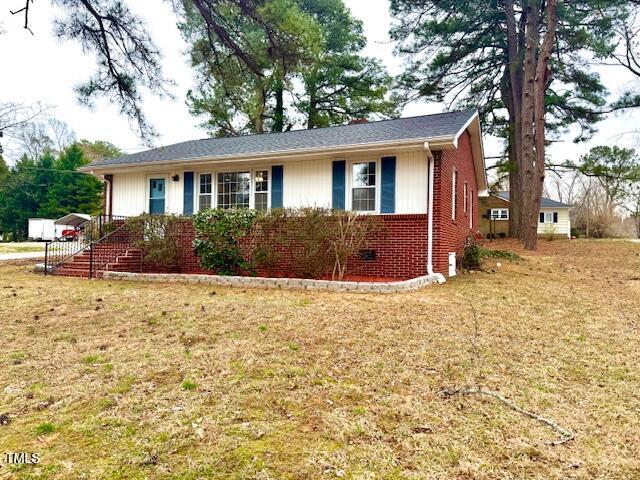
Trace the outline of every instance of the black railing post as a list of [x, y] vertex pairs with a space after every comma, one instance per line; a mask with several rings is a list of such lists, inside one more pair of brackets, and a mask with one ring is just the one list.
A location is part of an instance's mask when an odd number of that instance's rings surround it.
[[90, 280], [93, 276], [93, 242], [92, 242], [89, 247], [89, 278]]
[[98, 239], [101, 239], [102, 237], [102, 224], [103, 224], [102, 220], [103, 218], [101, 213], [99, 216], [99, 232]]
[[47, 274], [48, 256], [48, 253], [49, 241], [45, 242], [45, 253], [44, 272], [45, 277]]

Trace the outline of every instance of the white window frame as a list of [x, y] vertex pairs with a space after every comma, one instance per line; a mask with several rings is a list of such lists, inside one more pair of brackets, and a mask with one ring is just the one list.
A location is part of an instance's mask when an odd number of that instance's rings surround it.
[[470, 189], [469, 200], [469, 228], [473, 230], [473, 189]]
[[249, 190], [248, 194], [249, 196], [249, 200], [248, 209], [253, 209], [252, 198], [252, 182], [253, 174], [252, 169], [248, 168], [236, 168], [234, 169], [217, 171], [215, 179], [216, 185], [216, 208], [221, 208], [219, 202], [219, 198], [220, 192], [218, 191], [219, 185], [219, 176], [227, 173], [231, 173], [244, 174], [248, 173], [249, 177]]
[[250, 172], [250, 190], [249, 209], [255, 209], [255, 171], [268, 171], [267, 210], [271, 210], [272, 175], [272, 165], [263, 165], [250, 168], [243, 168], [240, 166], [224, 168], [202, 170], [195, 173], [195, 189], [196, 193], [194, 201], [194, 212], [200, 212], [200, 176], [206, 174], [212, 174], [212, 204], [211, 208], [215, 209], [219, 208], [218, 203], [218, 174], [223, 173]]
[[215, 178], [214, 174], [209, 172], [199, 172], [197, 176], [195, 188], [197, 196], [197, 208], [196, 212], [200, 212], [200, 199], [201, 195], [206, 195], [200, 192], [201, 182], [201, 177], [204, 175], [211, 175], [211, 194], [207, 194], [211, 197], [210, 208], [215, 208]]
[[458, 174], [457, 169], [454, 168], [452, 171], [452, 195], [451, 199], [452, 203], [451, 208], [451, 217], [454, 222], [456, 220], [457, 208], [457, 186]]
[[[553, 211], [551, 212], [542, 212], [544, 215], [544, 222], [539, 222], [541, 223], [548, 224], [552, 224], [557, 223], [559, 222], [554, 222], [554, 214], [556, 214], [558, 213]], [[559, 213], [558, 216], [559, 218]]]
[[469, 195], [468, 182], [465, 181], [463, 184], [463, 209], [465, 214], [468, 213], [468, 203]]
[[[507, 208], [492, 208], [491, 211], [491, 218], [492, 220], [501, 221], [505, 221], [509, 220], [509, 209]], [[506, 216], [502, 217], [502, 212], [506, 212]]]
[[376, 185], [373, 187], [375, 190], [375, 209], [368, 211], [360, 211], [362, 210], [355, 211], [359, 214], [380, 214], [381, 188], [380, 189], [381, 175], [380, 169], [381, 167], [381, 156], [374, 159], [366, 159], [350, 160], [346, 162], [348, 171], [346, 173], [347, 178], [346, 180], [347, 186], [346, 199], [346, 203], [345, 207], [347, 211], [353, 211], [353, 188], [361, 188], [359, 187], [354, 187], [353, 182], [353, 165], [364, 163], [375, 163], [375, 167], [376, 171], [375, 178]]
[[[271, 179], [272, 175], [270, 166], [263, 168], [259, 168], [253, 169], [251, 173], [252, 181], [251, 192], [251, 196], [250, 203], [253, 202], [253, 209], [257, 208], [256, 207], [256, 194], [266, 194], [267, 200], [267, 207], [265, 211], [269, 211], [271, 203]], [[256, 189], [256, 173], [260, 171], [267, 171], [267, 190], [259, 192]]]

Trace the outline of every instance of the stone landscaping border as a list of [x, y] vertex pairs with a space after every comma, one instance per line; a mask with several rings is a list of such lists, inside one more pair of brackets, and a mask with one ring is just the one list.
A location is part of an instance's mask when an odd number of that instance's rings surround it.
[[367, 282], [337, 281], [290, 278], [277, 278], [209, 275], [195, 274], [162, 274], [119, 272], [108, 271], [103, 273], [103, 278], [113, 280], [123, 280], [147, 282], [196, 283], [235, 287], [301, 290], [320, 290], [362, 293], [388, 293], [417, 290], [434, 283], [444, 283], [444, 277], [438, 274], [423, 276], [404, 281], [390, 282]]

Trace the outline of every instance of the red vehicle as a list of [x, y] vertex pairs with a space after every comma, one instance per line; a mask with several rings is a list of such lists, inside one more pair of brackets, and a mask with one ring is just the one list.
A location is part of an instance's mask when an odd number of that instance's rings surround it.
[[75, 240], [78, 235], [78, 230], [74, 229], [66, 229], [61, 232], [61, 239], [67, 241], [71, 241]]

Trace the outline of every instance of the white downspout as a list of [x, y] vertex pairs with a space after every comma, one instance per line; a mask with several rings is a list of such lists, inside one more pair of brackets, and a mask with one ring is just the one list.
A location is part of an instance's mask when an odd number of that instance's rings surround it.
[[434, 181], [434, 158], [429, 146], [428, 142], [424, 142], [424, 148], [427, 154], [428, 166], [428, 233], [427, 272], [428, 276], [435, 277], [437, 282], [440, 284], [445, 283], [445, 278], [442, 274], [433, 272], [433, 225]]

